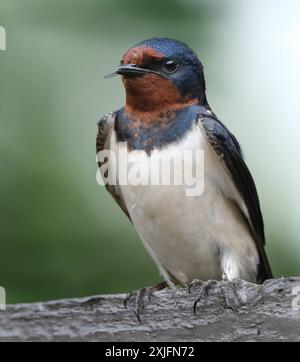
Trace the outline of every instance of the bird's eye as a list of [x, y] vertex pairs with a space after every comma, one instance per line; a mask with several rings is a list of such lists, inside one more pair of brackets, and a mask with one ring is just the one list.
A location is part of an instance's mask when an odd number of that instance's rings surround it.
[[168, 59], [164, 62], [163, 66], [165, 70], [169, 73], [173, 73], [176, 72], [179, 66], [179, 64], [176, 60], [172, 59]]

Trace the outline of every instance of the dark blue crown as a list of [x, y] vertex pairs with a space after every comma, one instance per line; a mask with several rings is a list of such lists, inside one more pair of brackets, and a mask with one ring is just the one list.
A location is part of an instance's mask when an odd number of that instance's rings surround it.
[[197, 56], [193, 50], [186, 44], [177, 40], [168, 38], [152, 38], [143, 41], [135, 45], [135, 47], [144, 46], [148, 46], [154, 49], [163, 54], [167, 57], [175, 57], [187, 61], [188, 63], [200, 66], [202, 69], [202, 66]]

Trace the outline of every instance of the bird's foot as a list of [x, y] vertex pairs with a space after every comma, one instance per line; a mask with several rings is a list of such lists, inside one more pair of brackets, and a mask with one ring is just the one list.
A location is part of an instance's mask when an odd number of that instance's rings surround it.
[[238, 310], [244, 304], [239, 295], [237, 292], [237, 285], [236, 285], [238, 281], [237, 279], [229, 280], [225, 272], [224, 274], [223, 272], [222, 279], [226, 284], [222, 286], [222, 293], [224, 301], [225, 307], [225, 308], [230, 309], [234, 311]]
[[[202, 284], [200, 288], [198, 296], [195, 301], [193, 307], [194, 313], [197, 314], [197, 306], [203, 298], [204, 294], [206, 296], [208, 296], [208, 292], [210, 288], [214, 282], [213, 280], [209, 280], [205, 282], [202, 282]], [[194, 282], [193, 281], [189, 287], [189, 291], [190, 293], [190, 288], [193, 286]]]
[[143, 288], [139, 290], [134, 291], [128, 294], [124, 301], [124, 306], [126, 309], [129, 303], [133, 298], [134, 308], [134, 313], [137, 318], [139, 322], [142, 322], [141, 317], [140, 318], [143, 309], [145, 308], [146, 299], [148, 299], [148, 302], [151, 302], [151, 297], [153, 296], [154, 292], [159, 291], [167, 287], [169, 285], [165, 282], [163, 282], [151, 287]]

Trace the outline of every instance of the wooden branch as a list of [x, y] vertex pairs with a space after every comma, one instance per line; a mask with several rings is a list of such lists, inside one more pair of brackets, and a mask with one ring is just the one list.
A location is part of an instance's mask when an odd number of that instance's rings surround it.
[[204, 295], [197, 308], [197, 316], [193, 311], [193, 304], [202, 283], [195, 284], [192, 288], [190, 295], [186, 289], [168, 290], [156, 292], [149, 304], [147, 301], [141, 317], [143, 322], [138, 322], [133, 312], [133, 306], [130, 302], [128, 309], [124, 309], [123, 302], [125, 295], [103, 295], [78, 299], [74, 299], [31, 304], [9, 305], [6, 311], [0, 311], [0, 341], [150, 341], [154, 342], [165, 341], [169, 342], [176, 341], [184, 342], [193, 341], [300, 341], [300, 322], [299, 297], [292, 294], [298, 292], [295, 288], [300, 286], [300, 278], [288, 278], [267, 281], [261, 286], [238, 280], [233, 283], [223, 282], [214, 282], [209, 291], [208, 296]]

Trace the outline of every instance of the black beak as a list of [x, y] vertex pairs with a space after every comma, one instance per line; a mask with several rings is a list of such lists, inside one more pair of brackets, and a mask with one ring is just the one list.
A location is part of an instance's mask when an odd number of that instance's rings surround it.
[[116, 75], [132, 76], [139, 75], [143, 75], [149, 73], [154, 74], [165, 77], [165, 75], [155, 71], [149, 69], [137, 67], [135, 64], [128, 64], [126, 65], [122, 65], [117, 68], [116, 71], [106, 76], [105, 78], [110, 78]]

